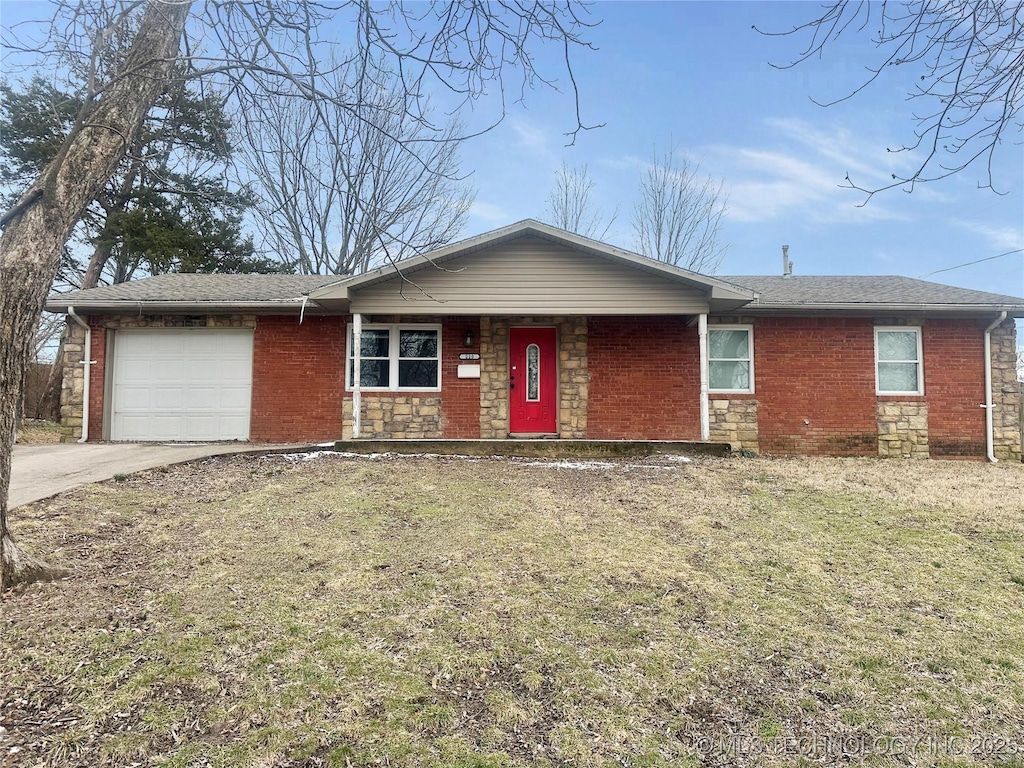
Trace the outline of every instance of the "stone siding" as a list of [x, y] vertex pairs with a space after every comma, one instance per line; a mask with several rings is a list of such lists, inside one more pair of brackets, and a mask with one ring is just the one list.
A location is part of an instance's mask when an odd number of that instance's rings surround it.
[[891, 458], [895, 457], [929, 459], [928, 431], [928, 403], [922, 400], [917, 401], [879, 401], [877, 405], [878, 443], [879, 456]]
[[513, 327], [529, 326], [556, 327], [559, 367], [559, 395], [558, 436], [563, 439], [582, 439], [587, 437], [587, 408], [589, 381], [587, 343], [588, 334], [586, 317], [481, 317], [480, 322], [480, 343], [481, 367], [480, 390], [480, 437], [484, 439], [503, 439], [509, 436], [509, 399], [508, 380], [509, 330]]
[[84, 392], [84, 377], [85, 329], [70, 319], [64, 332], [65, 336], [62, 381], [60, 402], [61, 442], [67, 442], [80, 438], [82, 433]]
[[759, 453], [757, 410], [758, 405], [756, 399], [722, 399], [712, 398], [709, 403], [710, 440], [714, 442], [727, 442], [731, 444], [733, 451], [745, 451], [753, 453]]
[[[360, 438], [371, 439], [444, 439], [444, 419], [442, 413], [442, 398], [438, 396], [427, 396], [379, 395], [372, 393], [362, 393], [362, 414]], [[352, 399], [350, 395], [344, 400], [343, 421], [343, 439], [352, 440]]]
[[1009, 319], [991, 332], [991, 343], [993, 415], [993, 451], [996, 458], [1002, 461], [1022, 461], [1021, 386], [1016, 377], [1016, 328], [1013, 320]]

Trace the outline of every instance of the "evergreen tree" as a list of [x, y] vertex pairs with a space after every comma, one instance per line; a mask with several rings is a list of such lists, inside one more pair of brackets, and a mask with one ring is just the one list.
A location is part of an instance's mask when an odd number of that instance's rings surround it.
[[[231, 127], [217, 99], [198, 96], [181, 84], [175, 90], [162, 95], [116, 173], [89, 208], [76, 235], [80, 245], [93, 247], [88, 263], [80, 263], [70, 255], [82, 248], [68, 250], [62, 277], [67, 284], [88, 289], [104, 281], [118, 284], [143, 273], [190, 272], [259, 273], [292, 271], [277, 261], [255, 256], [252, 238], [242, 234], [241, 220], [253, 201], [247, 193], [232, 190], [222, 176], [231, 154], [227, 133]], [[37, 76], [20, 91], [7, 82], [0, 85], [0, 180], [9, 206], [55, 157], [83, 104]]]

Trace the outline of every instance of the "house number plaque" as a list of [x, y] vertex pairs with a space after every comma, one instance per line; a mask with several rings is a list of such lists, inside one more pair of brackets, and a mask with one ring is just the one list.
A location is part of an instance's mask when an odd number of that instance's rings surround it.
[[480, 353], [462, 353], [458, 356], [460, 360], [480, 360]]

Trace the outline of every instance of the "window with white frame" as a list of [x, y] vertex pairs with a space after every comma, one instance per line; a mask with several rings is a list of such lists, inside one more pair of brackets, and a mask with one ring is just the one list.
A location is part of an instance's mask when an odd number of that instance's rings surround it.
[[875, 327], [876, 375], [877, 394], [902, 394], [919, 395], [923, 394], [921, 329], [917, 327], [907, 326], [896, 326], [892, 327]]
[[[408, 390], [440, 390], [440, 326], [432, 325], [390, 324], [364, 324], [362, 328], [360, 363], [360, 387], [365, 390], [393, 391]], [[355, 365], [353, 337], [350, 329], [348, 339], [346, 387], [352, 389]]]
[[727, 326], [708, 326], [708, 359], [709, 389], [714, 392], [727, 392], [750, 393], [754, 390], [753, 329], [748, 325], [731, 325]]

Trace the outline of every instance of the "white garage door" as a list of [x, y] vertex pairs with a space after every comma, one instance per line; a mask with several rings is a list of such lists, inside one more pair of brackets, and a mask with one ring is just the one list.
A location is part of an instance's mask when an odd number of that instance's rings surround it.
[[110, 426], [112, 440], [172, 441], [246, 440], [249, 436], [253, 334], [251, 330], [219, 329], [188, 329], [160, 330], [117, 330], [114, 340], [112, 381], [113, 401]]

